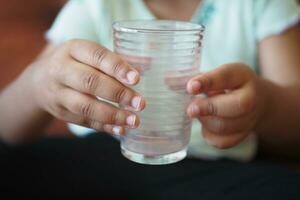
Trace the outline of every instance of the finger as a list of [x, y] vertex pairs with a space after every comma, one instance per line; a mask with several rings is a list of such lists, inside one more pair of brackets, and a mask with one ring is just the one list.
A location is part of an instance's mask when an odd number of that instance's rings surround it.
[[125, 134], [125, 131], [124, 127], [120, 126], [110, 125], [104, 125], [104, 130], [109, 133], [112, 133], [117, 136], [120, 136]]
[[217, 135], [209, 131], [204, 128], [202, 128], [202, 133], [204, 138], [207, 143], [217, 148], [221, 149], [225, 149], [233, 147], [237, 145], [243, 141], [250, 133], [249, 132], [235, 133], [237, 134], [227, 135]]
[[220, 91], [211, 91], [206, 93], [207, 96], [210, 97], [216, 96], [219, 95], [227, 93], [223, 90], [218, 90]]
[[178, 74], [167, 73], [165, 76], [165, 82], [168, 87], [172, 90], [180, 90], [185, 89], [187, 84], [191, 77], [190, 75], [183, 75], [178, 76]]
[[59, 111], [58, 111], [53, 115], [57, 116], [55, 117], [66, 122], [73, 123], [87, 128], [91, 128], [97, 131], [101, 132], [103, 131], [114, 134], [115, 135], [120, 136], [125, 134], [125, 130], [124, 127], [112, 125], [103, 125], [103, 123], [92, 120], [89, 120], [81, 116], [74, 114], [66, 109], [60, 106]]
[[87, 120], [81, 116], [75, 114], [71, 112], [63, 106], [59, 106], [53, 111], [52, 115], [56, 118], [62, 120], [66, 122], [77, 124], [79, 125], [86, 124], [86, 122]]
[[76, 124], [87, 128], [91, 128], [98, 131], [103, 131], [104, 129], [104, 127], [102, 123], [92, 120], [92, 121], [86, 118], [75, 114], [71, 112], [65, 108], [61, 108], [59, 112], [57, 112], [55, 116], [59, 119], [64, 121], [67, 122]]
[[72, 57], [77, 60], [81, 62], [91, 66], [103, 72], [125, 84], [133, 85], [138, 83], [140, 76], [138, 72], [131, 66], [117, 55], [105, 48], [96, 43], [92, 42], [88, 42], [83, 40], [73, 40], [68, 43], [69, 52]]
[[243, 88], [233, 91], [229, 93], [210, 97], [197, 97], [188, 107], [187, 112], [190, 117], [208, 116], [229, 117], [237, 117], [242, 116], [246, 114], [255, 110], [256, 101], [257, 95], [256, 97], [255, 91], [249, 84]]
[[129, 111], [119, 109], [110, 104], [98, 100], [90, 96], [82, 94], [74, 90], [66, 88], [62, 90], [62, 94], [60, 99], [60, 103], [67, 109], [74, 114], [79, 115], [86, 119], [104, 124], [109, 124], [121, 126], [124, 126], [128, 128], [137, 128], [140, 122], [137, 115]]
[[59, 76], [61, 80], [60, 81], [67, 86], [72, 88], [78, 91], [103, 98], [120, 104], [124, 106], [129, 107], [137, 111], [143, 110], [145, 106], [145, 101], [143, 97], [129, 88], [112, 78], [92, 68], [88, 67], [84, 64], [73, 61], [71, 61], [62, 71]]
[[187, 84], [192, 77], [196, 75], [194, 74], [199, 74], [201, 73], [197, 70], [190, 71], [190, 70], [188, 71], [179, 71], [181, 72], [175, 71], [167, 71], [165, 74], [165, 82], [168, 87], [172, 90], [178, 90], [185, 89], [187, 86]]
[[234, 134], [238, 132], [247, 132], [251, 130], [254, 125], [255, 121], [255, 116], [253, 115], [247, 115], [247, 116], [239, 118], [223, 118], [211, 116], [205, 117], [200, 117], [198, 118], [202, 125], [207, 130], [215, 134], [220, 135], [229, 135]]
[[211, 91], [215, 91], [229, 89], [234, 89], [239, 87], [248, 81], [250, 77], [250, 74], [253, 73], [246, 65], [240, 64], [227, 64], [222, 66], [221, 66], [214, 70], [200, 75], [193, 78], [188, 82], [187, 87], [187, 91], [191, 94], [205, 93]]

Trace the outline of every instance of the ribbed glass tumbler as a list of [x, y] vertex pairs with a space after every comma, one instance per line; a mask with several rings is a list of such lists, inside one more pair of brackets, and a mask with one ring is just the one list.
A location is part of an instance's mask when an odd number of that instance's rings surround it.
[[140, 72], [141, 76], [141, 81], [133, 89], [142, 94], [145, 98], [147, 104], [146, 109], [138, 114], [141, 119], [141, 125], [136, 130], [128, 130], [125, 136], [121, 137], [121, 150], [123, 155], [134, 162], [145, 164], [151, 164], [156, 165], [173, 163], [181, 160], [185, 158], [187, 153], [187, 147], [190, 139], [191, 121], [186, 114], [186, 108], [192, 97], [186, 93], [186, 84], [189, 79], [199, 73], [200, 57], [204, 27], [200, 25], [187, 22], [163, 20], [135, 20], [133, 21], [122, 21], [113, 23], [114, 37], [114, 51]]

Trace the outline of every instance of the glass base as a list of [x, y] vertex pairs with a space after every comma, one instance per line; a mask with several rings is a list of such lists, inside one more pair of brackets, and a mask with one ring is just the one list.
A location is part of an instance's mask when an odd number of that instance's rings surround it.
[[187, 153], [187, 148], [184, 149], [180, 151], [174, 153], [163, 155], [154, 156], [150, 156], [133, 152], [128, 150], [123, 147], [121, 147], [121, 151], [124, 156], [128, 159], [134, 162], [142, 164], [155, 165], [162, 165], [175, 163], [182, 160], [186, 157]]

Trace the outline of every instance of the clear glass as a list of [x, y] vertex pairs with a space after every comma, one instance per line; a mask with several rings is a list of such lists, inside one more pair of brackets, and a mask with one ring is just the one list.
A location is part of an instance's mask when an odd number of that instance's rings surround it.
[[141, 73], [141, 80], [139, 84], [133, 88], [144, 96], [147, 102], [146, 109], [138, 114], [141, 119], [141, 124], [139, 128], [134, 130], [128, 130], [126, 136], [121, 138], [121, 150], [123, 155], [134, 162], [145, 164], [170, 164], [181, 160], [185, 158], [190, 137], [191, 121], [186, 114], [186, 108], [192, 97], [186, 93], [186, 83], [190, 78], [199, 73], [200, 53], [204, 29], [201, 25], [186, 22], [162, 20], [136, 20], [134, 21], [126, 21], [116, 22], [113, 24], [114, 34], [114, 51], [126, 60]]

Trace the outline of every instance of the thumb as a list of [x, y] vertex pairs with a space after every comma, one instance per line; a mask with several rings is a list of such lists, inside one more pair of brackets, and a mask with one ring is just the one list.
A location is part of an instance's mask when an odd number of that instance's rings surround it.
[[216, 69], [206, 73], [201, 74], [188, 81], [187, 88], [188, 93], [192, 94], [207, 93], [215, 91], [221, 91], [235, 89], [240, 87], [249, 81], [252, 74], [254, 73], [247, 65], [238, 63], [232, 64], [226, 64], [221, 66]]

